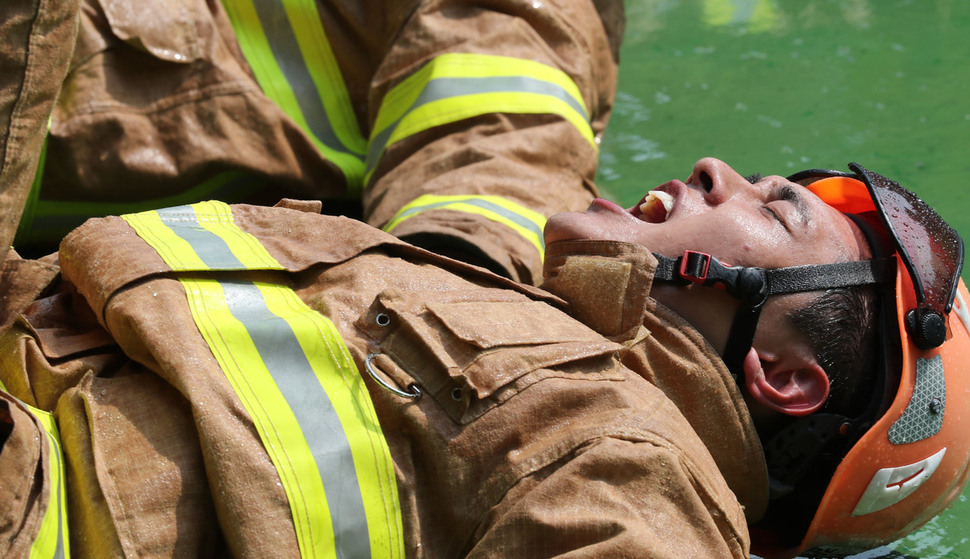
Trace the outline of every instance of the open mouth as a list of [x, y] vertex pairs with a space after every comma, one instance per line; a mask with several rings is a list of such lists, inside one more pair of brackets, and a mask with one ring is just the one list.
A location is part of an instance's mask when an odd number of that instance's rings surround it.
[[635, 207], [631, 209], [631, 214], [638, 219], [651, 223], [664, 223], [674, 206], [674, 197], [670, 194], [661, 190], [654, 190], [649, 192], [641, 202]]

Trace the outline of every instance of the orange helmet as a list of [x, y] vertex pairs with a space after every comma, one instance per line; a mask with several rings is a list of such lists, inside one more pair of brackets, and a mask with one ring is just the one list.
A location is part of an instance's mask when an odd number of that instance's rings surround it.
[[[828, 556], [848, 553], [889, 543], [914, 531], [949, 506], [961, 495], [970, 475], [970, 313], [970, 294], [960, 277], [963, 257], [962, 239], [928, 205], [895, 182], [853, 163], [849, 165], [852, 173], [811, 169], [788, 178], [804, 185], [830, 205], [850, 216], [865, 230], [869, 229], [871, 244], [879, 245], [879, 237], [889, 241], [881, 256], [894, 260], [894, 280], [881, 282], [881, 356], [873, 402], [859, 419], [835, 418], [832, 431], [826, 424], [832, 416], [805, 417], [798, 424], [802, 432], [815, 430], [819, 448], [837, 449], [824, 478], [811, 487], [817, 507], [799, 528], [800, 538], [760, 526], [752, 527], [753, 552], [768, 558], [820, 553]], [[835, 439], [854, 431], [833, 447], [827, 439]], [[765, 448], [771, 471], [773, 449]]]

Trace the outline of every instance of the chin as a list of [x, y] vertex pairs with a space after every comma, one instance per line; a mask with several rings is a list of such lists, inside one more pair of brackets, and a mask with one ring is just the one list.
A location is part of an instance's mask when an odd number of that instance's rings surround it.
[[545, 243], [549, 244], [560, 241], [589, 239], [589, 223], [586, 214], [577, 212], [561, 212], [549, 217], [544, 229], [544, 235]]

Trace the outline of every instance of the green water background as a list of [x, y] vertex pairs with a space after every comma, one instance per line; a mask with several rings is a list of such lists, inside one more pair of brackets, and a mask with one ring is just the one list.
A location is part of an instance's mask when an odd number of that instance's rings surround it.
[[[816, 167], [843, 169], [853, 160], [910, 188], [936, 208], [966, 238], [970, 233], [970, 161], [966, 158], [970, 139], [970, 2], [962, 0], [626, 0], [627, 25], [621, 57], [620, 88], [614, 113], [601, 147], [601, 162], [597, 180], [603, 195], [629, 207], [648, 190], [673, 178], [686, 179], [696, 159], [711, 155], [727, 161], [741, 173], [786, 174]], [[953, 507], [914, 534], [890, 546], [855, 556], [859, 559], [883, 557], [970, 558], [970, 490]]]

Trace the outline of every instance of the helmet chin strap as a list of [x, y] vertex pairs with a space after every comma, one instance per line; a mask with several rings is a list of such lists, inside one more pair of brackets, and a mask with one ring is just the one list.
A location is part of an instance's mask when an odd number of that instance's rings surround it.
[[893, 281], [896, 263], [893, 257], [831, 264], [810, 265], [771, 269], [726, 265], [707, 253], [688, 250], [676, 259], [653, 253], [659, 262], [654, 280], [665, 281], [680, 285], [694, 284], [718, 288], [740, 300], [741, 304], [733, 319], [723, 360], [739, 385], [744, 383], [743, 363], [752, 346], [762, 308], [769, 297], [781, 294], [807, 292]]

